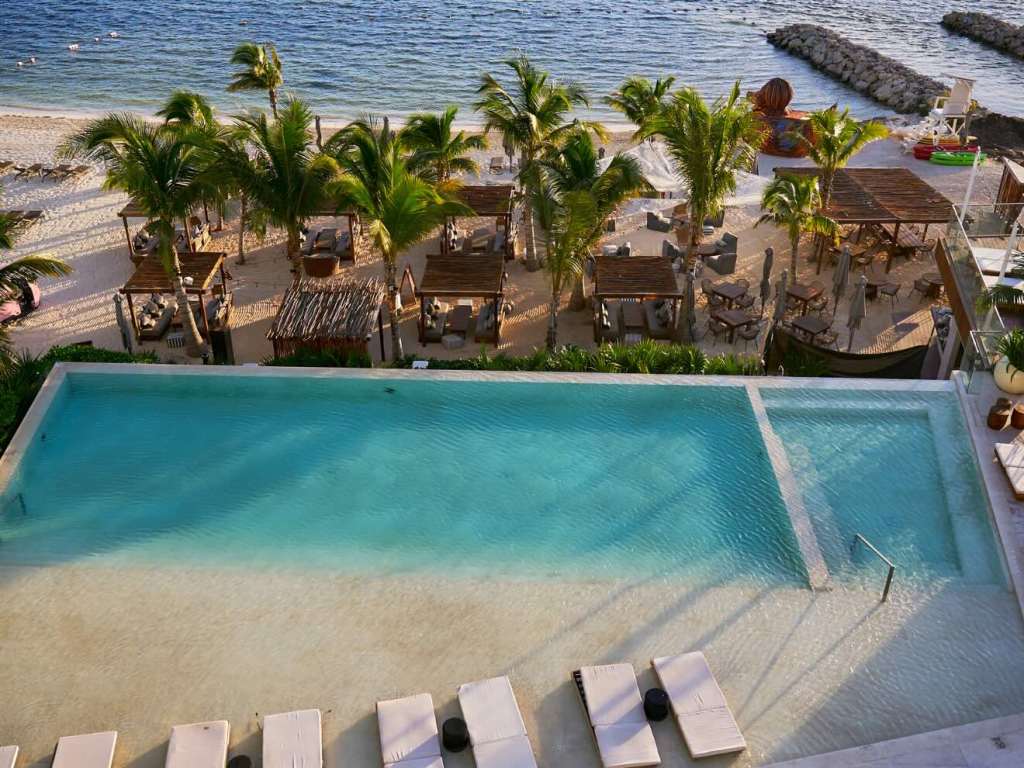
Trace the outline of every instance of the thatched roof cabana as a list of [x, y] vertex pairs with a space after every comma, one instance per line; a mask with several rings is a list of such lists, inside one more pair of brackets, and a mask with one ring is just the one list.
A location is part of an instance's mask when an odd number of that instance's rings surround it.
[[[455, 197], [471, 209], [474, 213], [469, 217], [494, 218], [496, 227], [503, 228], [505, 234], [503, 250], [507, 259], [514, 259], [514, 249], [513, 214], [515, 199], [515, 187], [511, 185], [463, 185], [456, 190]], [[443, 255], [448, 252], [448, 244], [443, 236], [441, 242], [441, 251]], [[454, 221], [455, 217], [449, 217], [449, 221]]]
[[494, 343], [499, 345], [502, 316], [501, 310], [503, 301], [505, 277], [504, 257], [500, 254], [459, 254], [427, 256], [423, 275], [415, 291], [415, 295], [420, 301], [419, 338], [424, 343], [426, 324], [427, 302], [434, 298], [478, 298], [493, 304], [489, 311], [494, 311]]
[[289, 354], [300, 348], [326, 350], [366, 352], [376, 324], [380, 340], [382, 358], [384, 354], [381, 306], [386, 294], [384, 283], [378, 277], [359, 281], [343, 279], [321, 280], [308, 279], [300, 281], [287, 290], [267, 337], [272, 343], [275, 357]]

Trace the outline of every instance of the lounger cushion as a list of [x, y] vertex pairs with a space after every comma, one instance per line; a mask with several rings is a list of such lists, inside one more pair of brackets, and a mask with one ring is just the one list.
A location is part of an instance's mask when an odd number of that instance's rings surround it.
[[319, 708], [265, 716], [263, 722], [263, 768], [322, 768], [322, 756], [321, 715]]
[[441, 752], [432, 697], [427, 693], [404, 698], [378, 702], [377, 709], [381, 748], [384, 763], [394, 763], [439, 757]]
[[526, 729], [509, 679], [503, 676], [466, 684], [461, 686], [458, 691], [458, 697], [464, 720], [467, 724], [471, 741], [474, 746], [513, 737], [526, 735]]
[[660, 758], [651, 727], [645, 721], [624, 723], [619, 725], [610, 725], [596, 726], [594, 730], [603, 766], [607, 768], [631, 768], [641, 766], [660, 765]]
[[112, 762], [116, 744], [117, 732], [110, 731], [81, 735], [61, 737], [58, 742], [51, 768], [109, 768]]
[[383, 768], [445, 768], [441, 757], [406, 760], [396, 763], [385, 763]]
[[4, 746], [0, 748], [0, 768], [14, 768], [14, 767], [18, 753], [18, 746]]
[[688, 749], [694, 759], [745, 750], [747, 745], [729, 708], [726, 700], [702, 652], [693, 652], [671, 657], [656, 658], [652, 662], [660, 681], [668, 695]]
[[1024, 442], [1016, 441], [1008, 443], [995, 444], [995, 452], [1003, 466], [1007, 468], [1015, 468], [1024, 467]]
[[165, 764], [165, 768], [223, 768], [227, 761], [230, 727], [228, 722], [224, 720], [175, 726], [172, 730]]
[[536, 768], [536, 763], [531, 745], [527, 736], [523, 735], [485, 743], [474, 743], [473, 748], [474, 760], [477, 768]]
[[624, 723], [646, 723], [641, 697], [632, 664], [614, 664], [586, 667], [581, 669], [582, 681], [591, 722], [593, 726], [612, 725], [620, 725]]

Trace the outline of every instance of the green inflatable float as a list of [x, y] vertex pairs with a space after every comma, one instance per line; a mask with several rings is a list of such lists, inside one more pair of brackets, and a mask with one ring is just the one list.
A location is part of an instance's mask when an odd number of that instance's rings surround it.
[[[933, 152], [930, 157], [929, 161], [936, 164], [947, 166], [970, 166], [974, 164], [975, 160], [975, 152], [959, 151], [961, 152]], [[979, 152], [980, 158], [980, 162], [984, 162], [988, 156], [983, 152]]]

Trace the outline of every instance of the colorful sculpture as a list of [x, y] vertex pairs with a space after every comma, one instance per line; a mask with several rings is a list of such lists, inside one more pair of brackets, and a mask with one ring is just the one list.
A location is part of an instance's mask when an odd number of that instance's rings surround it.
[[785, 157], [804, 157], [807, 153], [806, 148], [793, 134], [800, 134], [809, 139], [813, 138], [806, 112], [787, 109], [794, 95], [792, 87], [787, 81], [781, 78], [772, 78], [759, 91], [748, 93], [748, 97], [753, 103], [755, 115], [762, 121], [768, 130], [764, 144], [760, 150], [766, 154]]

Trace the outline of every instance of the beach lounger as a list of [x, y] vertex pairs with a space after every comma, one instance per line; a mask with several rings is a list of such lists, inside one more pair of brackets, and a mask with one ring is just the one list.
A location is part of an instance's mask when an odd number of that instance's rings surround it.
[[420, 694], [404, 698], [377, 702], [376, 707], [383, 764], [385, 768], [443, 768], [440, 743], [432, 698], [429, 694]]
[[0, 161], [0, 176], [5, 175], [10, 171], [15, 168], [15, 164], [11, 161]]
[[14, 768], [18, 753], [18, 746], [4, 746], [0, 748], [0, 768]]
[[1009, 483], [1016, 499], [1024, 501], [1024, 433], [1020, 433], [1012, 442], [996, 444], [994, 449], [996, 456], [1003, 468]]
[[602, 763], [605, 768], [635, 768], [660, 765], [660, 758], [652, 731], [644, 713], [643, 704], [632, 664], [614, 664], [585, 667], [571, 674], [591, 725]]
[[52, 179], [59, 182], [65, 175], [70, 172], [74, 167], [69, 164], [61, 164], [54, 167], [42, 169], [40, 174], [42, 179]]
[[489, 164], [489, 171], [493, 174], [500, 174], [504, 172], [505, 168], [505, 157], [491, 157]]
[[520, 711], [509, 678], [503, 676], [461, 685], [458, 690], [459, 703], [469, 732], [470, 742], [477, 768], [536, 768], [537, 766]]
[[113, 731], [81, 735], [61, 737], [57, 744], [51, 768], [110, 768], [112, 762], [116, 744], [117, 733]]
[[228, 721], [216, 721], [175, 726], [172, 730], [165, 762], [165, 768], [224, 768], [227, 761], [230, 727]]
[[667, 693], [678, 725], [691, 755], [695, 759], [746, 750], [747, 745], [731, 712], [724, 696], [702, 652], [692, 652], [675, 656], [652, 659], [652, 663], [662, 687]]
[[14, 178], [21, 178], [35, 175], [38, 176], [44, 171], [44, 166], [39, 163], [38, 163], [27, 166], [15, 166], [16, 173]]
[[321, 714], [319, 708], [264, 716], [263, 724], [263, 739], [262, 756], [263, 768], [322, 768], [322, 751]]

